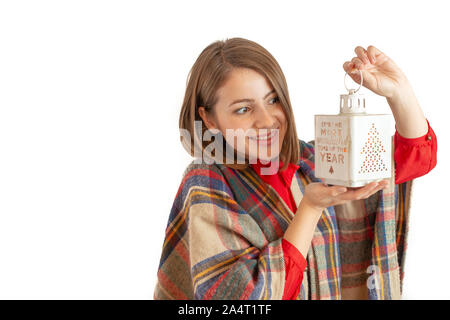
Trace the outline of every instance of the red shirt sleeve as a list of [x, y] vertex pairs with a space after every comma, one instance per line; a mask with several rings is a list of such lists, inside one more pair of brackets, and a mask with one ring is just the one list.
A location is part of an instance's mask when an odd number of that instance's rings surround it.
[[295, 300], [300, 292], [301, 285], [303, 278], [303, 274], [307, 264], [306, 260], [299, 250], [287, 240], [283, 238], [282, 241], [282, 246], [284, 254], [285, 266], [285, 286], [283, 295], [282, 300]]
[[430, 171], [437, 165], [437, 141], [436, 136], [427, 119], [428, 131], [425, 135], [417, 138], [406, 138], [402, 136], [397, 132], [397, 127], [395, 133], [394, 140], [395, 184], [399, 184], [427, 174]]

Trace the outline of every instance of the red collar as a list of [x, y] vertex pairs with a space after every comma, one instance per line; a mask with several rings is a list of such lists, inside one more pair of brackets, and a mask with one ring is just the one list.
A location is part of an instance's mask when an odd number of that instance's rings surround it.
[[264, 174], [266, 175], [261, 175], [261, 168], [265, 167], [269, 167], [272, 165], [272, 161], [265, 164], [261, 163], [259, 157], [256, 164], [250, 164], [255, 171], [261, 178], [261, 179], [267, 183], [270, 183], [275, 180], [280, 176], [283, 179], [287, 186], [290, 186], [292, 181], [293, 176], [300, 166], [295, 164], [289, 163], [287, 169], [283, 171], [279, 170], [283, 167], [283, 162], [279, 159], [279, 168], [274, 174], [270, 175]]

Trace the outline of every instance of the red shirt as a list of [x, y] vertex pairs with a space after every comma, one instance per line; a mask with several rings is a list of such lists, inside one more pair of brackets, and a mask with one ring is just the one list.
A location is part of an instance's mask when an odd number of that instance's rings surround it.
[[[394, 137], [395, 184], [399, 184], [427, 174], [430, 171], [436, 166], [437, 160], [437, 140], [434, 132], [430, 126], [427, 119], [428, 128], [428, 132], [423, 136], [411, 139], [403, 137], [396, 130]], [[284, 238], [282, 238], [282, 245], [284, 256], [286, 273], [285, 274], [285, 288], [282, 300], [294, 300], [298, 295], [303, 278], [303, 274], [307, 264], [306, 259], [296, 247]], [[290, 163], [287, 169], [283, 172], [279, 171], [275, 174], [271, 175], [261, 175], [261, 167], [268, 167], [271, 163], [263, 164], [258, 160], [257, 164], [251, 164], [256, 173], [260, 176], [262, 180], [271, 185], [278, 193], [295, 214], [297, 208], [291, 192], [290, 187], [294, 174], [301, 166]], [[280, 168], [284, 165], [280, 160]]]

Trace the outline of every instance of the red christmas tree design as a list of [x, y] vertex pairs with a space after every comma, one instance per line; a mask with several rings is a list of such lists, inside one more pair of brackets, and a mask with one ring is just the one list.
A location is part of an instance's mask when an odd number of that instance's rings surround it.
[[381, 154], [386, 152], [386, 151], [379, 136], [379, 134], [375, 127], [374, 122], [368, 133], [368, 138], [364, 146], [361, 150], [361, 154], [365, 154], [365, 158], [358, 173], [365, 173], [372, 172], [387, 171], [387, 168], [382, 159]]

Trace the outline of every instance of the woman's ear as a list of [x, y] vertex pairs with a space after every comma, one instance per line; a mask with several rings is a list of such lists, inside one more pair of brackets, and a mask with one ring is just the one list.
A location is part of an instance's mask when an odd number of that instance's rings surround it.
[[218, 128], [213, 118], [213, 115], [211, 115], [211, 111], [207, 111], [205, 107], [203, 106], [199, 106], [198, 108], [198, 112], [203, 121], [208, 129], [214, 132], [218, 131]]

